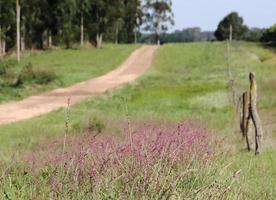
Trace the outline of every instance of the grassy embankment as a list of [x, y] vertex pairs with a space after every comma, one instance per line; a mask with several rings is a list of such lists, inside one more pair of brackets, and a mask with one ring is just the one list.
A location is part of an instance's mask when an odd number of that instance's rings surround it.
[[[0, 102], [3, 102], [13, 100], [18, 100], [30, 95], [48, 91], [56, 88], [63, 87], [104, 74], [116, 67], [126, 59], [134, 49], [138, 47], [137, 45], [115, 45], [107, 44], [102, 47], [104, 48], [98, 50], [94, 48], [71, 49], [65, 50], [67, 49], [50, 50], [39, 52], [34, 52], [29, 55], [25, 55], [21, 60], [20, 64], [16, 64], [16, 61], [11, 61], [6, 68], [6, 66], [0, 64]], [[27, 68], [30, 64], [32, 68]], [[5, 60], [10, 60], [10, 58], [6, 58]], [[20, 83], [18, 80], [20, 76]]]
[[[132, 122], [150, 120], [162, 122], [178, 122], [186, 118], [200, 119], [210, 127], [214, 129], [220, 139], [219, 146], [215, 148], [221, 158], [215, 160], [205, 169], [196, 168], [198, 171], [189, 178], [191, 185], [182, 183], [177, 189], [176, 194], [186, 193], [200, 199], [209, 194], [212, 198], [245, 199], [273, 198], [276, 192], [274, 188], [276, 177], [275, 171], [276, 167], [275, 156], [276, 152], [273, 146], [274, 136], [273, 125], [265, 126], [274, 119], [276, 102], [273, 97], [275, 77], [276, 54], [271, 50], [265, 49], [258, 45], [249, 43], [233, 43], [231, 53], [231, 64], [238, 91], [246, 90], [248, 86], [248, 74], [251, 70], [255, 72], [259, 83], [261, 116], [264, 120], [265, 128], [265, 150], [261, 156], [256, 157], [251, 153], [247, 153], [244, 149], [244, 143], [241, 139], [235, 120], [236, 115], [235, 108], [232, 107], [227, 88], [227, 71], [225, 53], [226, 47], [225, 43], [193, 43], [195, 44], [167, 45], [159, 49], [152, 69], [136, 83], [122, 88], [73, 107], [71, 111], [70, 121], [71, 127], [70, 132], [74, 135], [79, 134], [90, 128], [100, 127], [104, 124], [107, 132], [116, 133], [116, 123], [128, 119]], [[61, 110], [42, 117], [14, 124], [1, 127], [1, 149], [5, 152], [15, 152], [15, 150], [36, 149], [38, 144], [57, 135], [63, 135], [66, 110]], [[119, 197], [115, 189], [114, 197]], [[104, 197], [106, 191], [101, 191]]]

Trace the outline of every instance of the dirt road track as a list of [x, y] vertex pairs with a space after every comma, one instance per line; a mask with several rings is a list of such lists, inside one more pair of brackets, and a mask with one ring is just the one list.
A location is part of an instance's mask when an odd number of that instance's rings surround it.
[[[75, 85], [71, 86], [67, 88], [57, 89], [53, 91], [39, 95], [30, 97], [26, 99], [21, 101], [2, 104], [0, 106], [0, 125], [7, 124], [31, 118], [45, 114], [67, 106], [67, 101], [70, 96], [71, 98], [71, 104], [75, 104], [93, 96], [98, 95], [107, 91], [108, 90], [113, 89], [123, 84], [132, 82], [142, 75], [151, 65], [152, 60], [155, 52], [158, 47], [156, 46], [143, 46], [132, 53], [128, 59], [119, 67], [103, 76], [79, 83]], [[116, 52], [114, 52], [114, 56], [116, 56]]]

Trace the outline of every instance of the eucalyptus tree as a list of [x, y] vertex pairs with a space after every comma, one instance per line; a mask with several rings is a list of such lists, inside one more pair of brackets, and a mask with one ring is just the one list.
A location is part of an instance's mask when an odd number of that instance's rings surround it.
[[125, 6], [124, 8], [124, 2], [121, 0], [115, 0], [109, 11], [109, 18], [113, 19], [114, 20], [109, 20], [109, 27], [112, 27], [114, 30], [114, 34], [115, 42], [117, 45], [119, 41], [118, 35], [119, 37], [119, 31], [121, 31], [123, 27], [124, 22], [123, 19]]
[[65, 44], [66, 48], [70, 48], [72, 43], [75, 36], [75, 33], [73, 21], [76, 15], [77, 7], [77, 5], [76, 0], [57, 0], [56, 2], [56, 6], [53, 11], [57, 25], [58, 30], [57, 31], [58, 36], [64, 44]]
[[39, 2], [36, 0], [21, 0], [21, 49], [24, 50], [26, 46], [30, 48], [36, 47], [42, 49], [44, 46], [45, 34], [47, 31], [47, 20], [49, 19], [48, 10], [48, 4], [47, 0], [40, 0]]
[[57, 7], [58, 9], [59, 1], [55, 0], [46, 0], [46, 3], [44, 8], [45, 10], [45, 15], [44, 22], [47, 34], [47, 38], [48, 48], [52, 48], [53, 42], [53, 36], [56, 36], [58, 32], [58, 12], [56, 11]]
[[77, 21], [78, 19], [80, 26], [79, 24], [80, 30], [80, 41], [81, 47], [84, 43], [84, 39], [85, 33], [84, 34], [85, 26], [87, 24], [89, 20], [88, 15], [89, 9], [90, 3], [89, 5], [89, 0], [76, 0], [77, 2]]
[[20, 14], [21, 16], [20, 11], [20, 1], [18, 0], [16, 0], [16, 32], [17, 30], [16, 34], [17, 42], [16, 41], [17, 53], [17, 60], [19, 63], [20, 59]]
[[7, 42], [9, 46], [14, 44], [13, 38], [13, 34], [9, 33], [15, 28], [15, 15], [16, 17], [15, 8], [15, 1], [7, 0], [1, 0], [0, 3], [0, 56], [5, 54], [7, 47]]
[[103, 36], [111, 26], [113, 26], [118, 20], [119, 15], [120, 17], [120, 8], [122, 1], [123, 0], [90, 0], [89, 17], [89, 26], [90, 38], [97, 48], [100, 48], [102, 45]]
[[[136, 34], [142, 21], [141, 0], [38, 0], [0, 0], [0, 55], [7, 49], [17, 46], [18, 61], [20, 57], [20, 50], [27, 48], [44, 48], [47, 40], [50, 48], [54, 42], [56, 45], [65, 44], [66, 47], [70, 47], [73, 42], [80, 41], [82, 46], [87, 34], [90, 40], [94, 43], [97, 48], [101, 47], [103, 38], [108, 41], [123, 42], [131, 43], [130, 42], [136, 41]], [[8, 48], [5, 46], [8, 42]]]
[[147, 31], [152, 32], [155, 34], [157, 44], [159, 45], [160, 43], [160, 35], [165, 32], [172, 26], [174, 25], [174, 15], [172, 9], [172, 1], [170, 0], [145, 0], [145, 4], [143, 6], [144, 17], [144, 21], [145, 27], [143, 28]]
[[136, 43], [137, 39], [137, 32], [139, 32], [139, 29], [142, 23], [142, 19], [143, 15], [141, 4], [141, 0], [127, 0], [125, 1], [124, 2], [124, 12], [123, 23], [124, 21], [123, 27], [124, 27], [122, 31], [121, 38], [122, 41], [128, 43], [132, 43], [132, 42]]

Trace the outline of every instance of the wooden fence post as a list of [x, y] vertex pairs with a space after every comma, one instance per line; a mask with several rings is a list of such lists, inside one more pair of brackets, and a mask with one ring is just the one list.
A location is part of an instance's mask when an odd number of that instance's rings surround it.
[[242, 104], [241, 109], [241, 114], [240, 125], [242, 133], [246, 140], [248, 150], [250, 151], [251, 150], [249, 138], [249, 129], [251, 120], [253, 124], [255, 129], [255, 145], [256, 143], [255, 151], [256, 155], [260, 153], [261, 153], [261, 145], [263, 133], [261, 122], [257, 109], [257, 96], [258, 98], [257, 91], [257, 84], [256, 79], [254, 73], [250, 73], [249, 75], [250, 85], [250, 90], [242, 94], [241, 101]]
[[255, 137], [256, 149], [255, 153], [257, 154], [261, 153], [261, 142], [263, 134], [263, 132], [261, 122], [257, 109], [257, 84], [255, 75], [252, 73], [251, 72], [249, 76], [250, 82], [250, 104], [249, 109], [250, 107], [250, 112], [252, 120], [255, 130]]

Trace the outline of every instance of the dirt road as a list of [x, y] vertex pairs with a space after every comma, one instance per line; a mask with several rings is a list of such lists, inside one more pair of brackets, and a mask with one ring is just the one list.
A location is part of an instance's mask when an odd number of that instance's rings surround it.
[[[145, 72], [151, 65], [152, 60], [155, 52], [158, 46], [143, 46], [132, 53], [130, 56], [121, 66], [114, 70], [103, 76], [79, 83], [75, 85], [71, 86], [67, 88], [57, 89], [53, 91], [39, 95], [30, 97], [24, 100], [17, 102], [6, 103], [0, 105], [0, 125], [7, 124], [31, 118], [62, 108], [67, 106], [67, 102], [69, 97], [71, 97], [71, 104], [75, 104], [93, 96], [98, 95], [107, 91], [108, 90], [113, 89], [123, 84], [131, 82], [135, 80]], [[116, 56], [116, 52], [114, 52], [114, 56]]]

